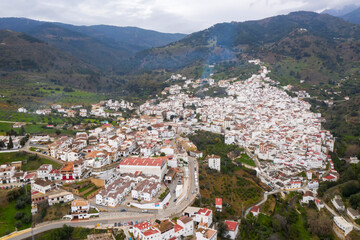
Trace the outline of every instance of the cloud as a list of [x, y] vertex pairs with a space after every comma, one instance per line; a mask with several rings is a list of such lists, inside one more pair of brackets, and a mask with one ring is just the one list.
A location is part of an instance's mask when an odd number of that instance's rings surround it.
[[25, 17], [39, 20], [63, 22], [78, 25], [83, 25], [106, 24], [120, 26], [134, 26], [166, 32], [180, 32], [189, 33], [207, 28], [217, 23], [221, 22], [254, 20], [299, 10], [317, 11], [321, 11], [327, 8], [340, 8], [345, 5], [354, 4], [359, 5], [358, 0], [249, 0], [147, 0], [62, 0], [55, 1], [31, 0], [1, 0], [1, 4], [0, 17]]

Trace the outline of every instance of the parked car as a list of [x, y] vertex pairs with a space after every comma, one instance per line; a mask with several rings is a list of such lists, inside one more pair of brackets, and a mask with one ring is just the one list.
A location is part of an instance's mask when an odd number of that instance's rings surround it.
[[121, 209], [120, 212], [126, 212], [126, 209]]
[[147, 213], [149, 211], [147, 210], [142, 210], [142, 213]]
[[176, 198], [172, 201], [175, 202], [177, 201], [177, 198]]

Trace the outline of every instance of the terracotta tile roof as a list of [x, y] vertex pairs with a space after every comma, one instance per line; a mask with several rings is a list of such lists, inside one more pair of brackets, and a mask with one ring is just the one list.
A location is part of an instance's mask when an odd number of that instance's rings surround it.
[[163, 157], [153, 158], [144, 158], [136, 157], [138, 158], [132, 157], [128, 157], [130, 158], [125, 158], [118, 166], [134, 165], [137, 166], [161, 166], [165, 160], [167, 159]]
[[226, 220], [225, 223], [227, 227], [227, 230], [230, 231], [235, 231], [237, 226], [238, 226], [238, 222], [234, 221], [232, 221]]

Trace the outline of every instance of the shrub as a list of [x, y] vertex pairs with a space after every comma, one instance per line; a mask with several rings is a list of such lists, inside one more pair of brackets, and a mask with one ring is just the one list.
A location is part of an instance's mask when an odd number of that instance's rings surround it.
[[15, 219], [18, 220], [20, 220], [22, 217], [23, 219], [24, 213], [25, 212], [17, 212], [15, 215]]

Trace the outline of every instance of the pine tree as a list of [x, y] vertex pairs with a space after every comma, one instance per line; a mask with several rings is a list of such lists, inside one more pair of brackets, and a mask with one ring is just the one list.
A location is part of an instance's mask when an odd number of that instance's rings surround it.
[[5, 148], [6, 147], [5, 143], [1, 140], [0, 141], [0, 148]]
[[9, 138], [9, 143], [7, 144], [7, 148], [10, 149], [14, 148], [13, 147], [13, 142], [11, 136]]
[[23, 126], [21, 126], [20, 131], [20, 135], [23, 136], [25, 135], [25, 130]]

